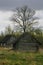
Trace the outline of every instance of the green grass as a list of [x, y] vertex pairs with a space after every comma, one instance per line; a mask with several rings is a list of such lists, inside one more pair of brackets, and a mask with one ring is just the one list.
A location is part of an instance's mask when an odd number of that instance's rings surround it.
[[[10, 50], [6, 48], [0, 48], [0, 65], [43, 65], [43, 52], [32, 53], [26, 52], [20, 52], [16, 51], [16, 52], [12, 50]], [[43, 50], [42, 49], [42, 51], [43, 51]]]

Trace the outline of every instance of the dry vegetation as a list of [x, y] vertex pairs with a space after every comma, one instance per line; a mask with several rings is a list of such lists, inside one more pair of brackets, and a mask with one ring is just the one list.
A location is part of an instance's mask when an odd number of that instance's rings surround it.
[[[35, 53], [23, 52], [14, 51], [7, 48], [2, 48], [4, 47], [0, 48], [0, 65], [43, 65], [43, 50], [41, 48], [39, 52]], [[41, 52], [41, 50], [42, 50], [42, 51]]]

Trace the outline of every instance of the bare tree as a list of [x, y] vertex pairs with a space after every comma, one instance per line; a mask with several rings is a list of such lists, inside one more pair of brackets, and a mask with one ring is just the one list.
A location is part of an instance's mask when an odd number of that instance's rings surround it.
[[37, 23], [36, 19], [38, 18], [34, 17], [35, 13], [35, 11], [34, 10], [27, 7], [28, 6], [24, 6], [20, 8], [17, 8], [16, 11], [16, 15], [14, 12], [14, 14], [11, 18], [12, 21], [18, 23], [18, 24], [23, 31], [25, 32], [30, 31], [35, 23]]

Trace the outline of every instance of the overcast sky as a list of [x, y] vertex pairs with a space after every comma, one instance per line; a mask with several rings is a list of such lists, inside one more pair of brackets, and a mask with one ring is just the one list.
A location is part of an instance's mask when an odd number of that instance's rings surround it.
[[12, 12], [11, 10], [15, 9], [16, 7], [20, 7], [24, 5], [26, 5], [30, 8], [35, 9], [36, 13], [36, 17], [37, 15], [40, 19], [39, 22], [40, 24], [39, 25], [43, 27], [43, 0], [0, 0], [0, 31], [3, 31], [4, 30], [6, 26], [11, 25], [12, 27], [11, 23], [12, 24], [9, 19], [9, 17], [11, 17], [13, 13]]
[[7, 10], [12, 9], [13, 9], [20, 6], [27, 5], [31, 8], [33, 8], [37, 10], [38, 9], [43, 9], [43, 0], [0, 0], [0, 9], [9, 9]]

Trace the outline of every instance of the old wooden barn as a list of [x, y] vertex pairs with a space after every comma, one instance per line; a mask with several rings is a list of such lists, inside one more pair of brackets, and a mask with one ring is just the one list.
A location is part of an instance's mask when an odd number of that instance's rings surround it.
[[15, 42], [14, 44], [13, 42], [13, 47], [15, 50], [24, 51], [37, 51], [39, 48], [40, 43], [41, 44], [37, 39], [36, 41], [36, 37], [35, 39], [30, 33], [23, 33]]

